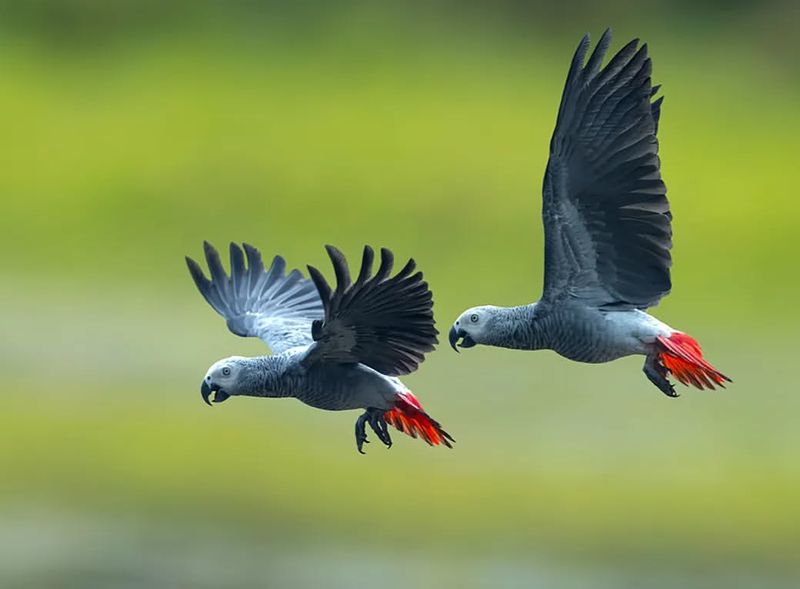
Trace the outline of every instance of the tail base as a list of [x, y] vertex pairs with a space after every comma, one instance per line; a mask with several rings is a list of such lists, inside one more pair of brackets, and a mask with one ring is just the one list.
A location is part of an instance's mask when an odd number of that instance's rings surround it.
[[714, 389], [718, 387], [725, 388], [724, 382], [733, 382], [730, 378], [720, 372], [704, 359], [699, 343], [693, 338], [681, 332], [675, 332], [668, 336], [658, 336], [657, 341], [660, 348], [658, 355], [663, 367], [684, 385], [693, 386], [699, 389]]
[[455, 441], [440, 425], [425, 412], [419, 402], [410, 391], [398, 393], [395, 407], [385, 412], [384, 417], [387, 423], [393, 426], [400, 431], [414, 438], [420, 437], [431, 446], [442, 445], [451, 448]]

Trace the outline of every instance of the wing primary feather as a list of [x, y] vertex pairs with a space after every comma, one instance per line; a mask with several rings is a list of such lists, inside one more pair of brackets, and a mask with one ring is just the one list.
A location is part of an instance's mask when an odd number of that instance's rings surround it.
[[231, 242], [229, 247], [230, 253], [231, 281], [233, 291], [238, 298], [245, 298], [247, 290], [247, 280], [244, 255], [238, 244]]
[[365, 245], [362, 256], [360, 272], [355, 284], [360, 286], [364, 284], [371, 276], [374, 257], [374, 250], [369, 245]]
[[661, 88], [651, 83], [652, 66], [648, 44], [635, 39], [626, 44], [603, 65], [610, 43], [610, 31], [605, 31], [582, 67], [588, 50], [588, 38], [582, 39], [572, 58], [551, 143], [551, 153], [545, 175], [542, 213], [545, 229], [545, 286], [542, 300], [555, 302], [570, 296], [600, 307], [645, 308], [654, 304], [670, 290], [669, 278], [671, 234], [669, 205], [659, 167], [657, 132], [662, 98], [654, 98]]
[[260, 296], [269, 296], [279, 289], [281, 284], [281, 278], [285, 272], [286, 264], [283, 256], [275, 255], [269, 268], [261, 281], [261, 287]]
[[308, 264], [307, 268], [310, 276], [319, 293], [321, 299], [326, 310], [329, 308], [329, 303], [331, 298], [332, 292], [331, 288], [322, 274], [317, 268]]
[[[603, 113], [607, 113], [609, 109], [613, 109], [630, 91], [629, 85], [631, 81], [642, 72], [642, 69], [648, 61], [645, 44], [637, 53], [606, 83], [593, 92], [590, 101], [602, 92], [604, 94], [599, 105], [595, 109], [599, 117]], [[595, 125], [596, 132], [602, 129], [602, 125]], [[650, 73], [648, 68], [646, 76]]]
[[252, 304], [256, 298], [257, 293], [260, 287], [259, 281], [265, 271], [262, 258], [260, 253], [256, 248], [249, 244], [243, 242], [243, 247], [247, 258], [248, 272], [249, 277], [248, 282], [248, 295], [247, 297], [248, 305]]
[[[204, 244], [204, 250], [211, 277], [211, 286], [217, 293], [221, 300], [226, 301], [231, 300], [229, 278], [222, 265], [218, 252], [207, 240]], [[230, 304], [226, 304], [226, 308], [230, 309]]]
[[304, 279], [297, 269], [284, 277], [285, 262], [281, 256], [275, 256], [269, 270], [265, 270], [260, 252], [249, 244], [230, 243], [230, 276], [226, 273], [217, 250], [209, 242], [204, 242], [203, 248], [211, 279], [206, 278], [200, 264], [187, 256], [186, 262], [191, 276], [201, 294], [214, 309], [226, 319], [227, 326], [234, 334], [245, 337], [259, 337], [272, 348], [273, 353], [280, 353], [291, 348], [312, 343], [311, 326], [313, 321], [323, 316], [323, 306], [312, 281]]
[[665, 97], [661, 96], [651, 104], [651, 114], [653, 119], [654, 125], [654, 134], [657, 134], [659, 125], [661, 106]]
[[370, 277], [375, 254], [372, 248], [366, 247], [362, 255], [362, 263], [357, 280], [352, 284], [344, 255], [334, 248], [327, 249], [338, 281], [334, 291], [316, 268], [309, 266], [309, 274], [324, 304], [325, 319], [312, 325], [312, 333], [315, 343], [303, 361], [308, 365], [321, 361], [344, 363], [360, 362], [386, 375], [395, 376], [413, 371], [424, 358], [424, 354], [432, 349], [437, 341], [432, 310], [432, 295], [420, 272], [415, 273], [416, 265], [413, 259], [408, 260], [399, 272], [393, 276], [394, 254], [387, 248], [380, 249], [381, 261], [380, 266], [374, 276]]
[[602, 70], [597, 78], [596, 82], [601, 86], [606, 84], [609, 79], [617, 75], [621, 69], [625, 67], [635, 53], [640, 40], [636, 38], [627, 43], [622, 49], [620, 49]]
[[[573, 114], [573, 109], [568, 106], [568, 102], [573, 94], [569, 91], [574, 83], [581, 69], [589, 43], [590, 38], [588, 32], [584, 36], [575, 51], [565, 83], [565, 87], [563, 92], [557, 117], [556, 127], [569, 124], [569, 120]], [[555, 148], [556, 134], [554, 134], [551, 140], [551, 150]]]
[[381, 248], [381, 264], [378, 271], [373, 279], [375, 283], [383, 282], [388, 277], [392, 270], [394, 262], [394, 257], [392, 252], [386, 248]]
[[210, 304], [216, 309], [219, 305], [216, 299], [213, 300], [209, 298], [211, 287], [211, 282], [206, 277], [199, 264], [190, 257], [186, 256], [185, 259], [191, 276], [197, 288]]
[[607, 28], [602, 35], [584, 68], [583, 77], [585, 81], [594, 76], [598, 73], [600, 66], [610, 44], [612, 35], [610, 28]]
[[[404, 280], [414, 271], [416, 267], [416, 263], [414, 259], [410, 258], [405, 265], [391, 280], [392, 283], [398, 283]], [[422, 277], [422, 273], [420, 272], [416, 275], [420, 280]]]
[[351, 284], [351, 280], [348, 263], [340, 250], [331, 245], [326, 245], [325, 247], [333, 266], [337, 283], [336, 286], [336, 292], [340, 294], [346, 290]]
[[368, 291], [369, 282], [372, 272], [372, 267], [374, 259], [374, 251], [369, 245], [365, 245], [362, 255], [361, 265], [358, 276], [355, 283], [344, 293], [341, 303], [344, 307], [352, 304], [354, 299], [362, 295]]

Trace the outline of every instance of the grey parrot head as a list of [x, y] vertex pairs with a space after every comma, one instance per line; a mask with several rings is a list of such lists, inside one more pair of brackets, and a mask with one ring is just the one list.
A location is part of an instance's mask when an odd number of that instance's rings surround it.
[[201, 385], [201, 394], [203, 399], [207, 404], [211, 405], [210, 395], [215, 392], [213, 403], [220, 403], [232, 396], [246, 392], [250, 382], [250, 371], [247, 358], [237, 356], [233, 356], [214, 363], [207, 372]]
[[449, 333], [449, 341], [454, 350], [458, 352], [458, 348], [471, 348], [478, 344], [489, 343], [499, 311], [498, 307], [487, 305], [471, 308], [463, 312], [454, 323]]

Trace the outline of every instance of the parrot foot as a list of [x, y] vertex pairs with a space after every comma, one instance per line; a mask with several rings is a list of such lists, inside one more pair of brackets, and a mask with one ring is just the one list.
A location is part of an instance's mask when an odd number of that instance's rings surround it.
[[362, 444], [369, 443], [366, 432], [366, 424], [368, 423], [381, 442], [385, 444], [388, 449], [392, 446], [392, 441], [388, 430], [388, 426], [384, 417], [384, 411], [379, 409], [369, 408], [357, 419], [355, 426], [355, 434], [358, 453], [365, 454]]
[[657, 355], [651, 355], [647, 356], [643, 369], [644, 373], [650, 381], [661, 391], [666, 395], [672, 398], [680, 397], [675, 390], [674, 386], [670, 383], [667, 377], [668, 374], [666, 369], [660, 361]]

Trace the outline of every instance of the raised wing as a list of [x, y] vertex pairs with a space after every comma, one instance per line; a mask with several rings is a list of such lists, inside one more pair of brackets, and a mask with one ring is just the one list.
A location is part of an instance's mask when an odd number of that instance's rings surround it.
[[638, 40], [634, 40], [621, 49], [601, 71], [600, 65], [612, 38], [607, 29], [584, 67], [584, 60], [589, 44], [588, 34], [581, 42], [573, 58], [564, 89], [544, 180], [543, 213], [545, 244], [545, 269], [543, 301], [553, 302], [569, 297], [580, 299], [587, 304], [609, 308], [644, 308], [654, 305], [670, 291], [671, 214], [660, 172], [656, 134], [662, 99], [651, 101], [658, 88], [651, 85], [651, 64], [646, 44], [637, 49]]
[[186, 258], [188, 267], [194, 281], [204, 298], [217, 312], [225, 318], [229, 329], [235, 334], [244, 337], [257, 337], [267, 343], [273, 352], [277, 354], [296, 346], [312, 344], [311, 327], [313, 321], [323, 317], [322, 302], [313, 283], [295, 269], [285, 276], [286, 262], [281, 256], [275, 256], [269, 269], [265, 271], [260, 252], [249, 244], [243, 244], [244, 251], [236, 244], [230, 243], [230, 276], [225, 272], [216, 249], [206, 241], [203, 248], [212, 280], [206, 278], [199, 264], [190, 258]]
[[434, 326], [432, 294], [421, 272], [414, 273], [416, 265], [412, 258], [395, 276], [390, 277], [394, 260], [392, 252], [386, 248], [381, 249], [381, 262], [377, 273], [372, 277], [374, 252], [368, 245], [364, 249], [361, 267], [357, 280], [352, 283], [347, 262], [342, 253], [332, 246], [326, 246], [337, 280], [336, 290], [332, 290], [321, 273], [316, 268], [309, 266], [309, 273], [317, 288], [325, 309], [324, 320], [314, 322], [312, 333], [316, 343], [310, 350], [305, 362], [327, 361], [341, 363], [362, 363], [385, 375], [394, 376], [407, 374], [415, 370], [424, 359], [424, 354], [434, 349], [438, 333]]

